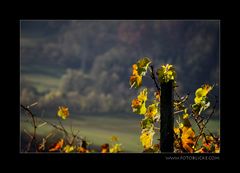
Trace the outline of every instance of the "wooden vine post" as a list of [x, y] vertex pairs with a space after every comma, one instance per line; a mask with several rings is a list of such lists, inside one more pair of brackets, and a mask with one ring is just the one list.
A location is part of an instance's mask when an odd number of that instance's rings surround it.
[[173, 132], [174, 126], [173, 106], [173, 85], [174, 81], [172, 80], [167, 81], [169, 82], [162, 82], [161, 85], [161, 98], [160, 111], [161, 115], [160, 124], [160, 148], [161, 152], [173, 152], [174, 150], [173, 143], [174, 145], [174, 130]]

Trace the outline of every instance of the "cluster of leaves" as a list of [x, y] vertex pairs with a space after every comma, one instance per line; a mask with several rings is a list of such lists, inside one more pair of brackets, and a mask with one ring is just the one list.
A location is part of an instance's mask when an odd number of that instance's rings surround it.
[[[214, 136], [210, 131], [208, 135], [204, 133], [204, 129], [212, 115], [213, 115], [215, 107], [217, 102], [215, 100], [215, 104], [212, 109], [213, 109], [211, 113], [207, 115], [203, 116], [203, 112], [209, 108], [211, 104], [208, 96], [210, 91], [214, 88], [214, 84], [212, 87], [208, 84], [204, 84], [204, 85], [196, 90], [195, 94], [194, 103], [190, 105], [191, 112], [190, 115], [187, 113], [188, 109], [184, 106], [184, 102], [183, 101], [180, 105], [182, 106], [180, 107], [184, 109], [184, 114], [180, 115], [182, 119], [182, 123], [178, 123], [179, 127], [178, 128], [174, 128], [175, 134], [175, 140], [176, 138], [175, 144], [176, 152], [183, 152], [181, 151], [187, 152], [194, 153], [192, 152], [199, 153], [204, 153], [208, 152], [215, 153], [219, 153], [220, 151], [220, 138], [216, 136]], [[192, 127], [192, 125], [189, 120], [190, 117], [193, 118], [198, 128], [199, 133], [197, 135], [194, 131], [191, 127]]]
[[[155, 133], [155, 123], [159, 123], [159, 119], [160, 113], [159, 109], [160, 95], [160, 91], [156, 91], [154, 94], [155, 98], [151, 103], [146, 106], [146, 103], [148, 99], [148, 90], [149, 89], [145, 88], [140, 91], [140, 92], [137, 98], [134, 98], [131, 105], [133, 112], [144, 116], [144, 117], [141, 122], [141, 129], [142, 129], [141, 133], [140, 140], [144, 148], [144, 150], [151, 150], [158, 151], [159, 147], [158, 145], [153, 145], [153, 137]], [[133, 74], [130, 78], [130, 83], [132, 89], [133, 85], [135, 88], [139, 88], [142, 84], [142, 77], [146, 75], [147, 71], [148, 68], [151, 62], [148, 57], [147, 59], [147, 57], [141, 59], [137, 62], [138, 63], [133, 65], [133, 70], [132, 74]], [[140, 82], [137, 82], [137, 80], [132, 80], [135, 79], [135, 74], [137, 74]]]
[[[138, 89], [142, 84], [142, 77], [146, 75], [148, 68], [150, 72], [150, 75], [154, 82], [156, 87], [156, 92], [153, 93], [155, 97], [151, 103], [147, 106], [146, 105], [148, 98], [148, 89], [146, 88], [142, 89], [138, 97], [133, 99], [131, 106], [133, 112], [140, 115], [144, 115], [144, 117], [141, 121], [141, 130], [140, 140], [143, 146], [145, 152], [160, 152], [160, 144], [153, 144], [153, 139], [155, 134], [155, 130], [159, 130], [160, 112], [160, 106], [161, 102], [160, 98], [161, 90], [160, 88], [161, 84], [166, 83], [170, 81], [174, 81], [174, 91], [177, 97], [173, 99], [174, 116], [178, 125], [179, 126], [174, 128], [174, 152], [183, 153], [181, 152], [197, 153], [212, 152], [216, 153], [220, 152], [220, 138], [215, 136], [210, 132], [207, 134], [204, 133], [204, 129], [209, 120], [213, 114], [217, 102], [216, 100], [215, 104], [212, 109], [212, 113], [206, 116], [201, 116], [201, 114], [207, 110], [210, 106], [210, 101], [208, 97], [209, 92], [215, 87], [207, 84], [205, 84], [196, 90], [195, 94], [194, 103], [187, 106], [185, 105], [189, 97], [189, 93], [185, 96], [181, 97], [177, 94], [176, 89], [176, 74], [175, 70], [173, 66], [169, 64], [163, 65], [158, 69], [156, 73], [154, 71], [153, 66], [149, 66], [151, 62], [149, 58], [146, 57], [141, 59], [137, 63], [133, 65], [133, 70], [132, 75], [130, 78], [130, 86]], [[192, 118], [196, 124], [200, 133], [196, 134], [192, 127], [192, 122], [191, 124], [190, 118]], [[155, 74], [158, 75], [156, 80]]]
[[133, 87], [137, 88], [141, 86], [142, 84], [142, 77], [145, 76], [149, 65], [152, 62], [148, 59], [150, 58], [144, 58], [140, 60], [137, 63], [132, 65], [132, 75], [130, 77], [130, 84], [131, 88]]
[[[119, 144], [118, 139], [116, 136], [112, 136], [111, 140], [112, 144], [110, 148], [108, 143], [107, 143], [101, 146], [101, 150], [97, 151], [93, 149], [89, 149], [90, 143], [80, 136], [78, 134], [79, 131], [76, 132], [78, 133], [74, 133], [72, 127], [71, 129], [71, 133], [65, 129], [63, 125], [62, 120], [66, 120], [69, 116], [70, 115], [69, 110], [69, 108], [65, 106], [59, 106], [59, 107], [56, 114], [59, 121], [59, 125], [54, 124], [50, 122], [38, 117], [38, 118], [33, 114], [29, 108], [30, 106], [24, 107], [26, 106], [21, 105], [22, 108], [31, 116], [33, 123], [33, 134], [29, 133], [25, 128], [24, 131], [29, 135], [30, 139], [26, 152], [51, 152], [72, 153], [90, 153], [94, 152], [109, 153], [117, 153], [122, 152], [122, 148], [120, 142]], [[54, 144], [46, 144], [49, 143], [49, 138], [53, 135], [52, 132], [45, 137], [41, 140], [37, 140], [37, 135], [36, 133], [38, 128], [42, 127], [47, 124], [48, 124], [55, 128], [55, 130], [63, 132], [63, 137], [58, 138], [56, 142], [50, 142]], [[44, 122], [38, 125], [37, 124], [40, 120]], [[39, 120], [37, 122], [37, 119], [41, 119]]]
[[157, 70], [157, 74], [160, 82], [162, 83], [165, 82], [165, 83], [171, 81], [169, 80], [174, 80], [176, 77], [176, 73], [174, 68], [173, 65], [167, 64], [166, 65], [162, 65], [162, 67], [161, 68]]

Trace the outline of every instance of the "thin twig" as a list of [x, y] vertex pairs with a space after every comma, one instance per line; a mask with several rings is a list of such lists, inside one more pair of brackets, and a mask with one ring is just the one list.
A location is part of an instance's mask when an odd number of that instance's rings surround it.
[[[44, 119], [40, 118], [43, 122], [44, 121], [55, 128], [61, 131], [62, 131], [69, 137], [68, 133], [62, 124], [63, 123], [60, 123], [61, 127], [58, 126]], [[84, 140], [80, 137], [76, 135], [78, 135], [79, 131], [79, 129], [77, 133], [77, 134], [73, 135], [74, 140], [76, 139], [74, 138], [79, 138], [80, 140]], [[74, 133], [73, 132], [71, 128], [72, 134]], [[71, 141], [70, 145], [72, 143]]]
[[48, 124], [59, 130], [63, 131], [65, 130], [60, 127], [46, 120], [41, 118], [41, 120], [46, 122]]
[[[32, 140], [28, 143], [27, 150], [28, 151], [30, 151], [31, 147], [33, 143], [34, 142], [35, 142], [35, 146], [37, 150], [36, 135], [36, 130], [37, 128], [35, 116], [28, 107], [21, 105], [20, 104], [21, 108], [22, 108], [28, 113], [29, 113], [32, 119], [32, 123], [34, 128], [33, 135], [29, 134], [24, 128], [24, 130], [31, 139]], [[64, 127], [61, 121], [58, 116], [58, 119], [60, 126], [50, 122], [40, 117], [38, 117], [39, 119], [40, 120], [44, 122], [44, 123], [39, 126], [45, 125], [43, 124], [46, 123], [52, 126], [56, 129], [64, 132], [65, 134], [69, 139], [67, 140], [71, 140], [70, 139], [69, 136], [69, 134], [65, 128]], [[79, 132], [79, 129], [75, 135], [73, 132], [72, 127], [71, 125], [71, 130], [73, 138], [71, 142], [68, 143], [72, 145], [76, 138], [77, 139], [83, 140], [83, 138], [78, 136]], [[46, 139], [52, 135], [53, 134], [51, 134], [47, 136]]]
[[69, 137], [68, 133], [62, 124], [62, 123], [59, 117], [58, 116], [58, 120], [60, 124], [60, 125], [62, 128], [66, 136]]
[[154, 129], [160, 131], [160, 128], [156, 127], [154, 127]]
[[79, 132], [79, 129], [75, 135], [73, 134], [72, 133], [73, 137], [72, 142], [70, 144], [71, 146], [74, 142], [76, 137], [77, 139], [77, 137], [80, 138], [81, 140], [83, 139], [77, 136]]
[[193, 112], [191, 115], [192, 115], [200, 131], [201, 127], [198, 121], [196, 115], [195, 117]]
[[185, 110], [181, 110], [174, 112], [174, 114], [177, 114], [183, 112]]
[[[27, 112], [29, 113], [32, 119], [34, 129], [33, 132], [32, 138], [30, 142], [27, 150], [29, 151], [33, 143], [34, 140], [35, 142], [36, 138], [36, 128], [37, 130], [36, 122], [34, 117], [36, 117], [34, 115], [29, 108], [26, 107], [21, 104], [20, 106]], [[36, 141], [35, 144], [36, 146]]]
[[174, 89], [176, 96], [177, 94], [178, 99], [181, 99], [180, 95], [177, 93], [176, 89]]
[[32, 135], [25, 129], [24, 128], [24, 132], [32, 139]]
[[160, 91], [160, 86], [159, 86], [155, 76], [154, 69], [153, 65], [150, 66], [151, 71], [151, 75], [150, 73], [152, 79], [153, 79], [155, 85], [157, 89], [157, 91], [161, 92]]
[[208, 123], [208, 122], [212, 116], [214, 114], [217, 103], [218, 102], [216, 98], [215, 103], [214, 105], [211, 113], [206, 120], [205, 123], [203, 121], [203, 126], [201, 128], [198, 136], [195, 143], [194, 147], [196, 147], [198, 141], [203, 132], [204, 129]]

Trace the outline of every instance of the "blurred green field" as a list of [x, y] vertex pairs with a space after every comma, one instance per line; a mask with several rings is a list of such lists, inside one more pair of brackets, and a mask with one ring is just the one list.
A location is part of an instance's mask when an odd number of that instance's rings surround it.
[[21, 66], [21, 77], [20, 75], [21, 80], [22, 80], [26, 81], [28, 85], [33, 87], [40, 93], [52, 90], [57, 89], [60, 83], [61, 76], [64, 74], [66, 69], [62, 68], [49, 67], [45, 67], [36, 65], [31, 65], [33, 66]]
[[39, 93], [46, 92], [44, 91], [49, 91], [55, 89], [59, 86], [60, 80], [60, 79], [54, 77], [48, 76], [50, 75], [33, 74], [24, 74], [22, 77], [25, 81], [35, 88], [36, 88]]
[[21, 73], [21, 75], [24, 74], [42, 74], [46, 76], [49, 76], [60, 77], [64, 74], [66, 69], [61, 67], [55, 66], [50, 66], [36, 65], [32, 64], [34, 65], [22, 65], [20, 69]]
[[[105, 143], [111, 144], [111, 138], [113, 135], [118, 137], [124, 151], [127, 152], [141, 152], [143, 149], [139, 140], [140, 130], [139, 124], [139, 120], [135, 118], [130, 118], [126, 119], [120, 118], [93, 116], [82, 116], [79, 118], [70, 118], [62, 122], [64, 126], [70, 133], [71, 125], [72, 125], [74, 131], [79, 130], [79, 135], [82, 137], [86, 137], [87, 141], [88, 141], [93, 145], [100, 146]], [[54, 129], [51, 125], [46, 125], [39, 128], [37, 132], [38, 135], [45, 136]], [[26, 122], [26, 118], [22, 118], [21, 125], [21, 132], [24, 128], [28, 131], [32, 131], [32, 126], [30, 122]], [[44, 118], [44, 119], [53, 123], [57, 123], [56, 119], [50, 118]]]
[[[96, 146], [100, 146], [105, 143], [111, 144], [111, 137], [114, 135], [119, 138], [119, 143], [121, 143], [123, 147], [124, 152], [135, 153], [140, 153], [144, 150], [139, 140], [140, 133], [141, 131], [139, 122], [140, 124], [141, 117], [137, 118], [130, 117], [124, 116], [124, 118], [104, 116], [82, 116], [78, 118], [70, 118], [62, 122], [64, 126], [70, 133], [71, 124], [75, 131], [80, 130], [79, 135], [82, 137], [86, 137], [87, 141], [89, 141], [92, 145]], [[219, 134], [219, 130], [220, 128], [218, 120], [210, 120], [205, 131], [209, 130], [215, 134]], [[49, 125], [46, 125], [39, 128], [37, 134], [44, 136], [48, 136], [46, 135], [55, 128]], [[23, 118], [21, 122], [21, 130], [26, 129], [31, 132], [32, 127], [30, 123], [26, 122], [26, 118]], [[52, 118], [46, 118], [46, 120], [57, 124], [56, 119]], [[158, 134], [156, 133], [154, 143], [157, 143]], [[197, 127], [193, 124], [193, 128], [197, 131]]]
[[[205, 133], [208, 134], [209, 134], [209, 131], [215, 135], [218, 135], [219, 137], [220, 133], [220, 120], [216, 119], [212, 119], [211, 121], [210, 119], [204, 130]], [[196, 134], [197, 133], [199, 132], [199, 131], [197, 126], [195, 122], [191, 121], [191, 123]]]

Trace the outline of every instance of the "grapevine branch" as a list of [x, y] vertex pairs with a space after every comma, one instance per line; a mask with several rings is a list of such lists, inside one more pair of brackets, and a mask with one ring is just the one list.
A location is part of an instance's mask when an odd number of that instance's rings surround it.
[[[35, 116], [29, 108], [30, 107], [27, 107], [21, 104], [22, 105], [20, 105], [22, 109], [23, 109], [31, 116], [33, 124], [34, 129], [33, 131], [33, 135], [30, 135], [24, 128], [24, 130], [31, 138], [31, 140], [28, 145], [27, 150], [28, 151], [30, 151], [31, 147], [33, 144], [33, 142], [35, 142], [35, 146], [37, 149], [37, 144], [35, 140], [36, 140], [36, 132], [38, 127], [36, 123], [36, 118]], [[60, 119], [58, 119], [60, 124], [60, 126], [59, 126], [48, 121], [42, 118], [38, 118], [45, 123], [46, 123], [50, 125], [56, 129], [64, 132], [67, 137], [69, 137], [69, 134], [62, 124]], [[72, 127], [71, 130], [73, 138], [71, 142], [68, 142], [72, 145], [76, 138], [81, 139], [79, 140], [83, 140], [82, 138], [78, 136], [79, 131], [78, 130], [76, 134], [73, 133]]]
[[[21, 103], [20, 107], [21, 105], [21, 109], [22, 108], [27, 112], [29, 112], [27, 113], [31, 116], [33, 123], [33, 127], [34, 127], [33, 131], [33, 135], [31, 136], [31, 140], [28, 146], [27, 152], [28, 151], [29, 151], [33, 143], [36, 139], [36, 130], [37, 128], [34, 114], [32, 113], [30, 109], [25, 106], [24, 107]], [[36, 146], [36, 141], [35, 144]]]
[[151, 71], [150, 69], [151, 73], [152, 74], [150, 74], [152, 79], [153, 79], [155, 85], [157, 89], [157, 91], [161, 92], [160, 91], [160, 86], [159, 86], [157, 81], [156, 78], [154, 71], [154, 67], [155, 66], [151, 65], [150, 66]]
[[59, 123], [63, 130], [63, 131], [67, 137], [69, 137], [68, 133], [64, 127], [59, 117], [58, 118]]
[[198, 122], [197, 124], [200, 129], [200, 131], [195, 143], [194, 147], [196, 147], [198, 141], [203, 132], [204, 129], [208, 123], [208, 122], [213, 115], [215, 111], [216, 106], [218, 102], [216, 96], [215, 97], [215, 103], [212, 109], [212, 112], [211, 113], [207, 118], [205, 122], [205, 124], [204, 122], [202, 128], [199, 124]]

